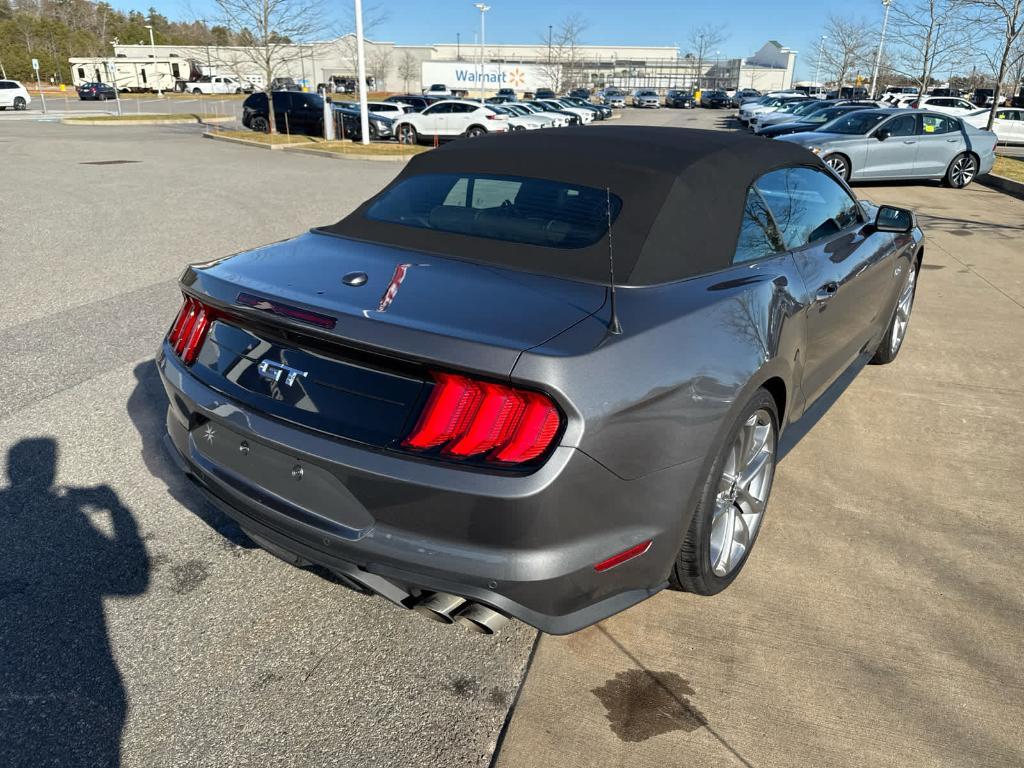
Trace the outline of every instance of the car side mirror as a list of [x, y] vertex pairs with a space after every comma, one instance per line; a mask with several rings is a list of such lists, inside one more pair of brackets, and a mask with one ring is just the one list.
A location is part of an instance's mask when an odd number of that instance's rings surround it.
[[875, 221], [875, 230], [881, 232], [908, 233], [915, 227], [915, 220], [913, 212], [909, 210], [892, 206], [883, 205], [878, 210]]
[[878, 141], [884, 141], [889, 138], [891, 134], [888, 129], [883, 128], [876, 132], [875, 136]]

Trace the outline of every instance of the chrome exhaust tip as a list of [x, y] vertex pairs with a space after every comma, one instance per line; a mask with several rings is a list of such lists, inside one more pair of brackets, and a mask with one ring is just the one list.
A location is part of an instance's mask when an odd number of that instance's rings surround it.
[[480, 604], [471, 603], [456, 615], [455, 620], [469, 631], [486, 635], [497, 635], [509, 621], [508, 617]]
[[427, 618], [440, 623], [451, 624], [454, 620], [453, 614], [467, 602], [464, 598], [441, 592], [435, 592], [427, 598], [414, 606], [414, 610]]

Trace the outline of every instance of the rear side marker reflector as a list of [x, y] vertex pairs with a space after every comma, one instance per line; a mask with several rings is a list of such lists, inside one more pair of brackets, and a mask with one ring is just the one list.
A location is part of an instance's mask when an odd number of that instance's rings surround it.
[[652, 540], [647, 540], [594, 565], [595, 572], [603, 572], [634, 558], [638, 557], [646, 553], [650, 548], [652, 544]]
[[413, 431], [403, 442], [404, 447], [415, 450], [440, 449], [441, 455], [453, 458], [483, 457], [486, 461], [507, 464], [521, 464], [535, 459], [548, 449], [561, 427], [561, 416], [556, 406], [546, 395], [495, 383], [479, 381], [460, 375], [434, 372], [435, 386]]
[[178, 357], [187, 365], [191, 365], [195, 360], [204, 342], [211, 323], [216, 319], [214, 310], [191, 297], [186, 296], [182, 306], [168, 336], [168, 342]]

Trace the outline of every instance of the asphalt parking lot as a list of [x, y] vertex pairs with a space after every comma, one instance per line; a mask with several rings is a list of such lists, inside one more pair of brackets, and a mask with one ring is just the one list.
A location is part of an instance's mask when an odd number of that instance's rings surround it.
[[[195, 127], [92, 127], [0, 119], [2, 246], [6, 295], [0, 318], [0, 451], [8, 470], [0, 495], [7, 545], [0, 563], [0, 721], [16, 724], [0, 742], [0, 765], [38, 765], [74, 747], [103, 765], [119, 754], [122, 765], [487, 766], [537, 640], [531, 629], [514, 622], [496, 639], [467, 635], [286, 565], [255, 547], [183, 485], [159, 447], [165, 404], [151, 358], [180, 302], [175, 281], [183, 266], [286, 237], [341, 217], [395, 175], [398, 164], [323, 160], [203, 140]], [[762, 537], [752, 561], [730, 590], [710, 600], [670, 592], [574, 636], [541, 638], [498, 757], [498, 765], [1011, 766], [1024, 760], [1024, 685], [1021, 681], [1024, 543], [1017, 502], [1023, 490], [1020, 402], [1024, 391], [1024, 268], [1020, 251], [1024, 203], [978, 185], [956, 192], [932, 185], [858, 187], [865, 198], [917, 208], [930, 240], [907, 346], [896, 364], [845, 377], [806, 435], [790, 433]], [[626, 110], [621, 121], [728, 128], [726, 112]]]

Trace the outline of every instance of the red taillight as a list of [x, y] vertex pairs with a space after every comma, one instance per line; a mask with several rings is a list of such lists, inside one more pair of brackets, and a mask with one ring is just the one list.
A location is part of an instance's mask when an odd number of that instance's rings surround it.
[[917, 101], [913, 101], [910, 105], [911, 108], [915, 109], [919, 108], [921, 102]]
[[609, 558], [594, 565], [595, 572], [603, 572], [634, 558], [644, 554], [648, 551], [652, 544], [652, 540], [646, 540]]
[[210, 326], [214, 318], [213, 310], [192, 297], [186, 297], [167, 339], [174, 351], [187, 366], [196, 360]]
[[525, 463], [540, 456], [551, 444], [561, 427], [561, 416], [555, 404], [545, 395], [504, 385], [473, 380], [465, 376], [443, 373], [434, 373], [435, 386], [414, 430], [403, 442], [404, 447], [419, 450], [439, 448], [442, 455], [460, 459], [480, 457], [490, 462], [509, 464]]

